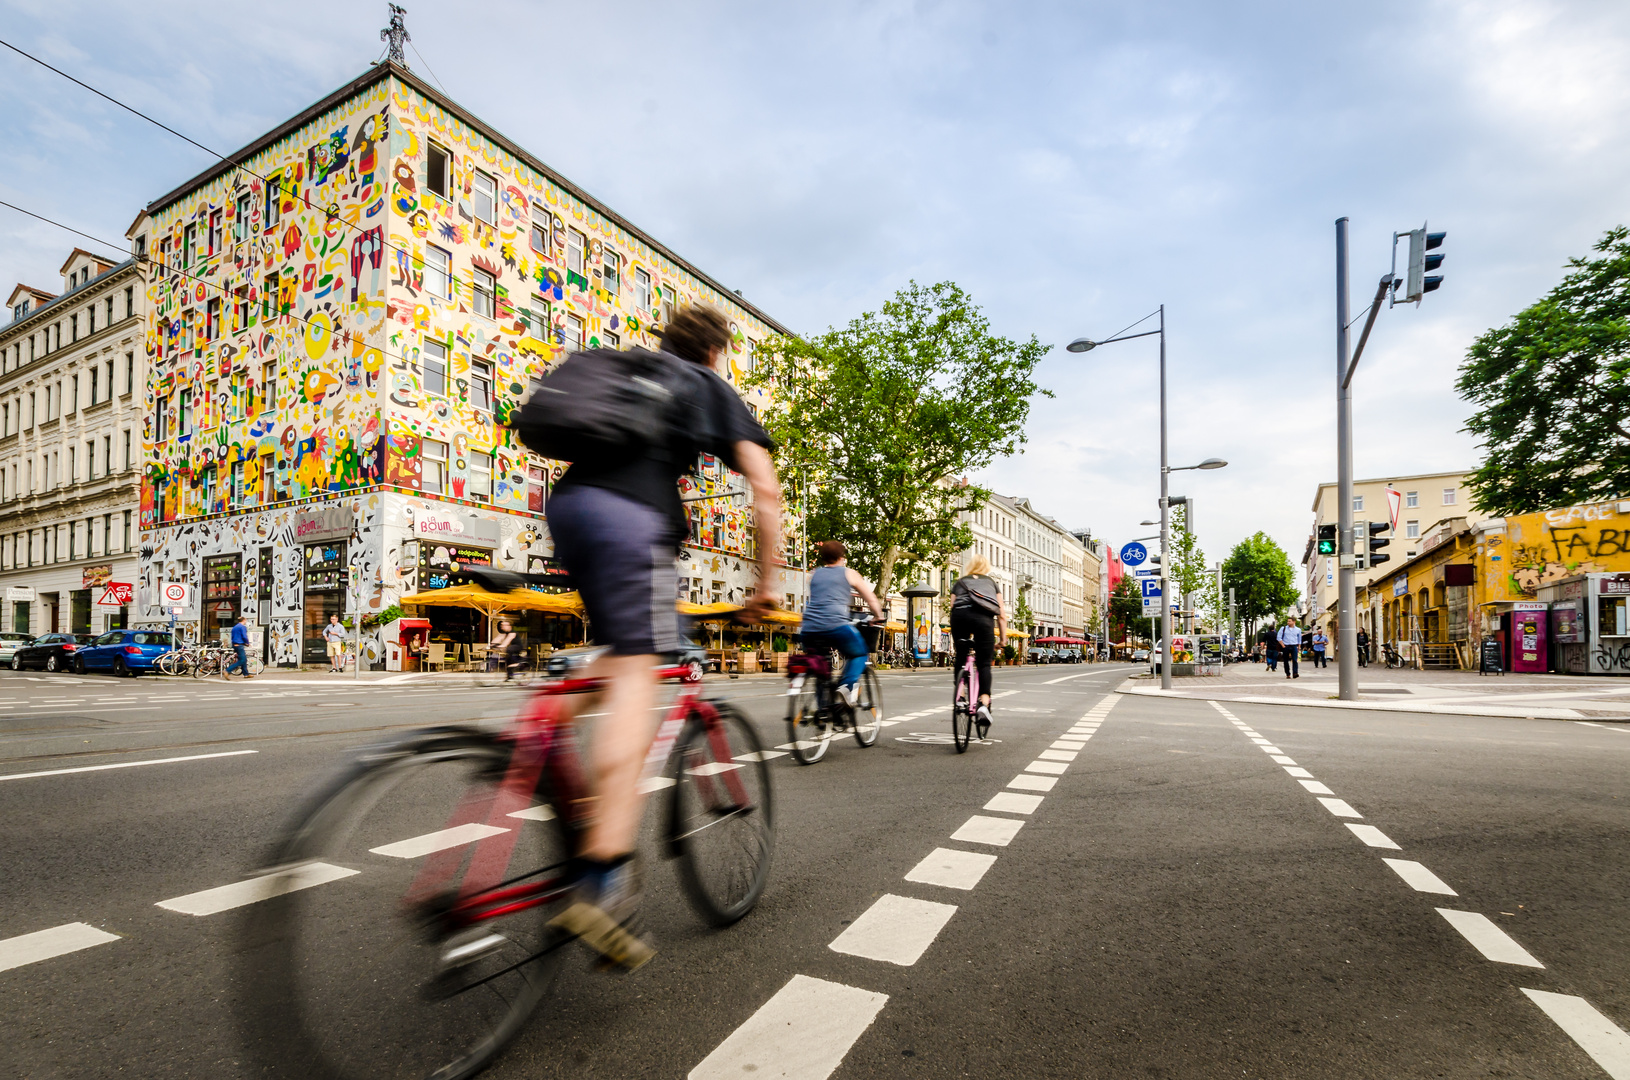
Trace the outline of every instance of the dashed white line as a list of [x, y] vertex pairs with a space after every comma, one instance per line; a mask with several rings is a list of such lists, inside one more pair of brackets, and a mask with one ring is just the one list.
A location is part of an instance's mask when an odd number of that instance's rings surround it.
[[119, 935], [106, 932], [81, 922], [76, 922], [0, 940], [0, 972], [121, 939]]
[[318, 862], [304, 865], [285, 872], [273, 873], [159, 902], [155, 906], [184, 914], [206, 916], [352, 876], [361, 871]]
[[1522, 992], [1537, 1005], [1614, 1080], [1630, 1080], [1630, 1036], [1581, 997], [1523, 988]]
[[1438, 912], [1475, 948], [1489, 961], [1539, 968], [1545, 967], [1483, 914], [1452, 909], [1436, 908]]
[[1085, 746], [1085, 740], [1070, 740], [1062, 739], [1052, 743], [1050, 749], [1078, 751]]
[[556, 816], [551, 806], [547, 804], [542, 804], [510, 813], [506, 816], [518, 819], [544, 821], [551, 820]]
[[1079, 751], [1059, 750], [1048, 749], [1040, 752], [1037, 756], [1038, 760], [1048, 761], [1071, 762], [1078, 758]]
[[1022, 820], [974, 815], [951, 835], [951, 839], [967, 842], [988, 844], [995, 846], [1007, 846], [1024, 824]]
[[1362, 814], [1358, 812], [1348, 803], [1342, 799], [1331, 797], [1322, 797], [1317, 800], [1333, 814], [1339, 817], [1345, 817], [1362, 818]]
[[1293, 765], [1283, 766], [1285, 772], [1293, 777], [1304, 778], [1312, 778], [1312, 773], [1305, 768]]
[[972, 891], [996, 860], [996, 855], [941, 848], [937, 848], [905, 875], [904, 880]]
[[1055, 775], [1061, 775], [1069, 769], [1067, 764], [1059, 762], [1036, 760], [1025, 767], [1025, 771]]
[[1029, 795], [1006, 791], [997, 793], [982, 809], [993, 811], [1026, 814], [1032, 813], [1044, 799], [1039, 795]]
[[0, 775], [0, 781], [14, 780], [120, 769], [171, 763], [256, 754], [257, 750], [239, 750], [241, 751], [224, 752], [128, 762], [123, 762], [17, 774]]
[[688, 1074], [688, 1080], [736, 1080], [755, 1074], [780, 1080], [825, 1080], [838, 1068], [847, 1053], [888, 1001], [888, 995], [797, 974]]
[[1292, 766], [1297, 763], [1291, 758], [1281, 754], [1271, 756], [1271, 760], [1282, 765]]
[[1309, 792], [1318, 795], [1334, 795], [1333, 790], [1321, 782], [1314, 780], [1302, 779], [1297, 781]]
[[1399, 859], [1383, 858], [1384, 862], [1390, 867], [1408, 884], [1417, 891], [1421, 892], [1452, 896], [1458, 895], [1455, 891], [1419, 862]]
[[1380, 829], [1370, 825], [1347, 822], [1345, 826], [1367, 845], [1371, 847], [1397, 850], [1401, 850], [1400, 846], [1384, 834]]
[[371, 853], [396, 858], [411, 859], [455, 847], [467, 845], [488, 837], [510, 831], [506, 828], [476, 823], [468, 823], [461, 825], [369, 849]]
[[829, 948], [834, 951], [903, 966], [914, 965], [957, 910], [956, 906], [885, 893], [830, 944]]
[[1008, 782], [1007, 787], [1027, 790], [1045, 791], [1051, 791], [1058, 781], [1056, 777], [1032, 775], [1025, 773], [1021, 773], [1012, 780]]

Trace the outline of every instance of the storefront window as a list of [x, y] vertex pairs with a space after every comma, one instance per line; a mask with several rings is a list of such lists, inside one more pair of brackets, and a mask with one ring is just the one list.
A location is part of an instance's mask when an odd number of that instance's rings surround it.
[[343, 615], [346, 568], [346, 544], [342, 541], [310, 544], [305, 547], [303, 583], [303, 662], [317, 664], [326, 663], [326, 647], [322, 634], [332, 615]]
[[419, 589], [445, 588], [463, 581], [459, 574], [460, 569], [467, 566], [488, 567], [493, 566], [491, 550], [477, 547], [420, 542], [418, 546], [419, 558]]
[[201, 611], [203, 625], [202, 637], [207, 640], [218, 638], [221, 628], [230, 628], [235, 622], [238, 614], [241, 594], [241, 553], [205, 557], [203, 564], [203, 603]]
[[1627, 598], [1622, 596], [1601, 596], [1598, 601], [1598, 626], [1603, 636], [1630, 636], [1630, 623], [1626, 621], [1630, 613], [1627, 609]]

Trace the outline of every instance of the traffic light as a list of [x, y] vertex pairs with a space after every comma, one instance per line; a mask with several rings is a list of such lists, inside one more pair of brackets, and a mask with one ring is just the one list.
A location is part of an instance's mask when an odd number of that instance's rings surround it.
[[1356, 569], [1364, 569], [1375, 566], [1390, 560], [1390, 554], [1380, 553], [1380, 549], [1390, 545], [1390, 538], [1377, 536], [1377, 534], [1390, 531], [1391, 525], [1385, 521], [1366, 522], [1362, 521], [1355, 521], [1354, 529]]
[[1321, 555], [1333, 555], [1337, 553], [1337, 544], [1336, 540], [1337, 526], [1333, 524], [1326, 524], [1318, 526], [1317, 541], [1317, 552]]
[[1409, 237], [1409, 249], [1403, 297], [1395, 297], [1394, 302], [1419, 302], [1425, 294], [1440, 288], [1443, 276], [1428, 273], [1439, 268], [1445, 257], [1444, 253], [1428, 254], [1443, 245], [1447, 232], [1429, 232], [1424, 225], [1419, 229], [1396, 235]]

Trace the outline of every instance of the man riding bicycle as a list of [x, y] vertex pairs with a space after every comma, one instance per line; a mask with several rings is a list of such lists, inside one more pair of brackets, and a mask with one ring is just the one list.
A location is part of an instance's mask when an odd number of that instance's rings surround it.
[[683, 447], [651, 448], [635, 457], [575, 460], [555, 486], [547, 509], [556, 554], [580, 591], [597, 643], [610, 647], [584, 674], [607, 682], [592, 749], [593, 786], [599, 805], [578, 853], [575, 902], [554, 921], [614, 962], [632, 969], [653, 954], [627, 927], [638, 910], [640, 893], [632, 860], [642, 804], [635, 785], [657, 729], [656, 694], [658, 657], [678, 650], [676, 555], [689, 530], [677, 482], [694, 468], [698, 454], [714, 455], [745, 477], [753, 492], [758, 537], [760, 590], [746, 603], [746, 616], [760, 620], [773, 605], [768, 588], [781, 546], [781, 498], [768, 435], [730, 385], [713, 372], [730, 337], [728, 320], [712, 308], [692, 307], [678, 312], [663, 328], [659, 351], [707, 370], [687, 404], [698, 423]]
[[847, 548], [842, 542], [833, 540], [818, 545], [819, 566], [809, 577], [809, 591], [800, 631], [804, 650], [813, 652], [830, 648], [836, 650], [846, 659], [837, 690], [847, 706], [854, 706], [857, 683], [865, 669], [868, 650], [862, 635], [849, 621], [851, 597], [857, 594], [868, 607], [874, 619], [882, 621], [881, 606], [871, 587], [859, 573], [847, 567]]

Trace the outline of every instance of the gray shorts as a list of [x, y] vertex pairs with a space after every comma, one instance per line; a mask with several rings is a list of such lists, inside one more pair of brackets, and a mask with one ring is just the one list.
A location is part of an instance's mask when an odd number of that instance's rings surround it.
[[570, 486], [552, 495], [547, 505], [547, 519], [557, 555], [572, 578], [585, 604], [593, 640], [622, 655], [668, 654], [678, 649], [676, 557], [669, 522], [661, 512], [619, 493], [589, 486]]

